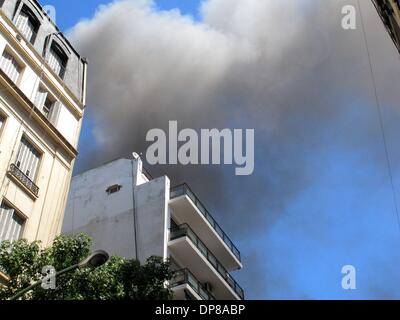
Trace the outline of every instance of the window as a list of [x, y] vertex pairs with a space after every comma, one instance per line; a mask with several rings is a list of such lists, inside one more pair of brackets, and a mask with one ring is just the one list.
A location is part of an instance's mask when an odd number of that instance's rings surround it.
[[51, 113], [56, 102], [50, 95], [48, 91], [47, 91], [41, 87], [40, 87], [37, 93], [35, 100], [35, 104], [38, 109], [46, 116], [46, 118], [50, 119]]
[[7, 75], [12, 81], [16, 83], [18, 80], [22, 71], [22, 68], [11, 54], [6, 51], [4, 51], [0, 62], [0, 67]]
[[0, 113], [0, 138], [2, 137], [5, 125], [7, 118], [6, 116]]
[[32, 13], [30, 13], [29, 8], [28, 10], [26, 6], [24, 6], [17, 17], [15, 23], [16, 26], [27, 40], [33, 44], [34, 43], [39, 26], [39, 23]]
[[66, 56], [63, 52], [57, 45], [53, 44], [50, 49], [48, 61], [48, 63], [51, 69], [58, 75], [59, 75], [62, 79], [65, 73], [65, 70], [68, 58]]
[[35, 179], [39, 163], [40, 158], [40, 154], [29, 142], [24, 136], [21, 140], [21, 145], [17, 157], [15, 165], [17, 166], [22, 173], [32, 181]]
[[5, 240], [14, 241], [19, 239], [21, 235], [24, 221], [15, 211], [15, 210], [3, 202], [0, 208], [0, 242]]
[[121, 185], [115, 184], [117, 185], [113, 185], [107, 188], [106, 191], [108, 195], [115, 193], [120, 191], [122, 187]]
[[1, 130], [5, 121], [5, 119], [1, 114], [0, 117], [0, 133], [1, 131]]

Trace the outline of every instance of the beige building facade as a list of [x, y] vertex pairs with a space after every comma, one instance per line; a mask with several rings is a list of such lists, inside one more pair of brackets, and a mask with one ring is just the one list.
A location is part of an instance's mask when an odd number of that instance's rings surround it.
[[0, 241], [24, 238], [29, 241], [40, 240], [44, 246], [51, 244], [55, 236], [60, 233], [78, 144], [85, 104], [87, 64], [86, 60], [80, 56], [47, 15], [37, 1], [29, 0], [0, 0], [0, 206]]

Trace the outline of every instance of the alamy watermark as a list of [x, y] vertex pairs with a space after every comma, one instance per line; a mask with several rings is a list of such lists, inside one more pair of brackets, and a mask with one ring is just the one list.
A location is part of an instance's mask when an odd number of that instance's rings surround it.
[[342, 15], [344, 15], [341, 22], [341, 25], [344, 30], [355, 30], [357, 27], [357, 13], [356, 8], [352, 5], [346, 5], [344, 6], [343, 6], [341, 11]]
[[52, 266], [46, 266], [42, 268], [42, 273], [44, 276], [42, 280], [41, 287], [45, 290], [52, 290], [56, 289], [56, 269]]
[[229, 165], [236, 164], [235, 171], [236, 175], [251, 175], [254, 170], [254, 129], [224, 129], [220, 130], [216, 129], [200, 129], [200, 136], [196, 130], [187, 128], [183, 129], [178, 132], [178, 125], [177, 121], [169, 121], [169, 132], [167, 133], [161, 129], [152, 129], [146, 134], [146, 142], [154, 142], [147, 148], [146, 155], [146, 159], [148, 163], [152, 165], [159, 164], [178, 164], [186, 165], [190, 164], [195, 165], [207, 165], [211, 164], [215, 165], [224, 164]]
[[343, 290], [355, 290], [356, 288], [356, 268], [352, 265], [346, 265], [342, 267], [341, 273], [345, 275], [343, 276], [341, 284]]

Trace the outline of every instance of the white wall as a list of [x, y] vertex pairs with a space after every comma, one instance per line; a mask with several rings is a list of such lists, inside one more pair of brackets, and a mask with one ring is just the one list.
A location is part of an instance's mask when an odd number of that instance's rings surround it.
[[77, 142], [75, 138], [77, 134], [77, 129], [79, 120], [74, 116], [74, 115], [65, 105], [61, 104], [60, 107], [58, 118], [56, 123], [54, 123], [55, 126], [59, 131], [71, 144], [75, 146]]
[[140, 185], [135, 188], [137, 227], [138, 258], [142, 261], [153, 255], [160, 256], [165, 258], [166, 256], [165, 244], [167, 243], [168, 213], [169, 189], [170, 180], [165, 176]]
[[[131, 257], [134, 255], [134, 246], [132, 198], [132, 165], [130, 160], [122, 159], [86, 172], [75, 177], [72, 180], [62, 231], [64, 233], [78, 233], [83, 232], [94, 238], [94, 248], [105, 250], [115, 255], [119, 255]], [[119, 192], [108, 195], [105, 189], [116, 184], [123, 186]]]
[[[83, 173], [73, 178], [63, 225], [62, 232], [68, 234], [86, 233], [94, 239], [93, 248], [106, 250], [110, 255], [118, 255], [130, 258], [137, 258], [142, 261], [153, 255], [165, 257], [166, 249], [169, 191], [169, 178], [163, 177], [149, 181], [145, 180], [140, 171], [140, 166], [138, 160], [120, 159]], [[110, 195], [106, 193], [106, 188], [116, 184], [123, 186], [120, 191]], [[136, 252], [135, 244], [136, 240], [138, 245]], [[133, 188], [135, 182], [140, 184]]]

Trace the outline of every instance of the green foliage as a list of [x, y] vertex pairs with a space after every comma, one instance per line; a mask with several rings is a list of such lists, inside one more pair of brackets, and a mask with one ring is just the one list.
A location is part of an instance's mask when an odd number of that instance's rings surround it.
[[[168, 263], [162, 261], [161, 257], [150, 257], [143, 266], [137, 261], [114, 256], [104, 265], [95, 269], [88, 268], [75, 270], [57, 277], [55, 290], [44, 290], [39, 286], [30, 292], [24, 295], [23, 299], [38, 300], [118, 300], [122, 299], [143, 300], [162, 300], [171, 298], [171, 291], [163, 285], [173, 276]], [[89, 255], [91, 244], [91, 239], [83, 234], [74, 237], [64, 236], [57, 237], [51, 247], [42, 250], [40, 242], [28, 243], [25, 239], [13, 242], [3, 241], [0, 245], [0, 270], [11, 279], [6, 286], [0, 286], [0, 299], [8, 299], [20, 291], [43, 277], [41, 271], [44, 266], [52, 266], [59, 271], [76, 264]]]

